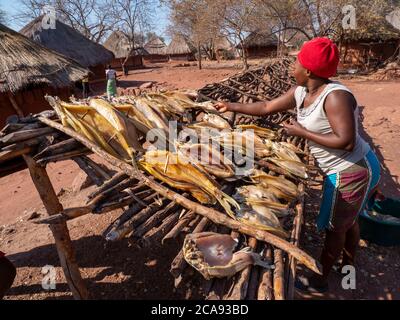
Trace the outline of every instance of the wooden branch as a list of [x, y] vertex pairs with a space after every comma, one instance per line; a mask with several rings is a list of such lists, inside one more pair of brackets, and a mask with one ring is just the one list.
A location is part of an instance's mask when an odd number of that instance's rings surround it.
[[282, 250], [278, 249], [274, 249], [274, 260], [275, 268], [273, 274], [273, 284], [274, 296], [275, 300], [284, 300], [285, 298], [284, 273], [284, 269], [283, 254]]
[[146, 233], [159, 224], [170, 214], [170, 212], [176, 211], [178, 207], [174, 202], [170, 202], [169, 204], [163, 207], [155, 213], [151, 215], [151, 217], [145, 221], [139, 226], [135, 228], [133, 226], [132, 231], [133, 229], [132, 237], [135, 238], [142, 238], [144, 235]]
[[15, 150], [1, 151], [0, 152], [0, 163], [3, 162], [19, 157], [22, 155], [25, 155], [30, 153], [33, 151], [33, 147], [29, 146], [21, 148]]
[[[99, 194], [88, 203], [88, 205], [92, 205], [95, 207], [99, 206], [101, 202], [102, 202], [113, 194], [118, 193], [123, 190], [135, 184], [138, 181], [134, 178], [129, 178], [112, 187]], [[144, 185], [140, 185], [133, 187], [130, 191], [132, 192], [131, 196], [134, 196], [134, 193], [142, 189]]]
[[179, 218], [180, 212], [180, 210], [178, 210], [173, 213], [166, 218], [164, 220], [161, 224], [161, 225], [155, 228], [154, 228], [145, 234], [141, 240], [142, 247], [143, 246], [148, 246], [155, 243], [159, 242], [172, 228], [175, 225]]
[[82, 148], [71, 151], [50, 156], [39, 159], [36, 160], [38, 164], [43, 165], [45, 165], [51, 162], [56, 162], [60, 161], [69, 160], [72, 158], [78, 157], [87, 154], [91, 151], [84, 147]]
[[[50, 226], [55, 242], [60, 261], [61, 266], [64, 272], [66, 280], [75, 299], [87, 299], [89, 295], [79, 270], [66, 222]], [[63, 208], [58, 199], [45, 169], [37, 165], [31, 157], [24, 155], [23, 157], [27, 164], [33, 181], [47, 212], [50, 216], [58, 213], [63, 210]]]
[[8, 145], [22, 141], [45, 135], [54, 132], [53, 128], [47, 127], [46, 128], [42, 128], [36, 129], [13, 132], [1, 138], [0, 139], [0, 147], [3, 146]]
[[[86, 163], [83, 158], [78, 155], [79, 156], [76, 156], [72, 157], [72, 160], [77, 163], [81, 170], [85, 172], [86, 174], [93, 182], [95, 184], [98, 186], [100, 186], [103, 184], [103, 180], [102, 179], [98, 177], [98, 175], [95, 170]], [[85, 150], [88, 150], [86, 147]]]
[[22, 110], [19, 106], [16, 100], [15, 99], [15, 98], [11, 92], [9, 92], [8, 95], [9, 101], [10, 99], [11, 104], [17, 113], [18, 116], [20, 117], [24, 117], [24, 114]]
[[36, 224], [47, 224], [52, 225], [67, 221], [72, 220], [87, 214], [92, 213], [101, 214], [109, 212], [117, 209], [122, 208], [132, 203], [135, 199], [131, 196], [126, 196], [126, 197], [118, 199], [118, 201], [104, 203], [101, 207], [97, 207], [93, 204], [80, 207], [76, 207], [64, 209], [58, 214], [53, 215], [50, 217], [43, 218], [33, 222]]
[[[248, 288], [251, 272], [253, 265], [249, 265], [242, 271], [238, 277], [233, 289], [229, 295], [225, 297], [225, 299], [230, 300], [244, 300], [247, 295]], [[257, 240], [253, 238], [249, 238], [248, 243], [248, 244], [253, 251], [255, 251], [257, 246]]]
[[128, 175], [127, 174], [123, 172], [119, 172], [101, 186], [88, 196], [89, 199], [93, 199], [94, 198], [101, 193], [102, 193], [111, 188], [115, 185], [121, 182], [127, 178], [128, 178]]
[[[269, 269], [262, 269], [260, 273], [260, 283], [258, 289], [257, 299], [260, 300], [273, 300], [273, 271]], [[272, 256], [272, 249], [270, 245], [266, 244], [264, 248], [264, 253], [263, 255], [266, 260], [271, 262], [273, 261]]]
[[[142, 203], [136, 203], [133, 205], [128, 209], [109, 226], [103, 233], [103, 237], [106, 237], [109, 232], [118, 228], [127, 221], [129, 220], [136, 214], [141, 210], [147, 206], [147, 205], [158, 195], [153, 193], [142, 200]], [[146, 205], [141, 204], [144, 202]]]
[[165, 202], [161, 205], [158, 203], [153, 202], [148, 206], [142, 210], [131, 219], [119, 227], [114, 230], [110, 231], [106, 236], [106, 241], [116, 241], [121, 239], [125, 237], [137, 227], [144, 223], [163, 206]]
[[68, 152], [76, 149], [83, 146], [79, 143], [79, 142], [72, 138], [65, 140], [55, 144], [49, 146], [44, 149], [39, 153], [35, 155], [34, 159], [36, 160], [47, 156]]
[[[299, 202], [296, 206], [296, 216], [294, 220], [294, 225], [295, 225], [293, 237], [292, 241], [294, 245], [299, 246], [302, 227], [304, 220], [304, 184], [300, 184], [299, 190], [302, 195]], [[287, 300], [294, 300], [294, 285], [296, 277], [297, 260], [290, 256], [288, 258], [289, 263], [288, 264], [287, 289]]]
[[[181, 231], [192, 221], [193, 221], [196, 216], [196, 215], [193, 211], [189, 211], [181, 217], [177, 223], [163, 238], [161, 242], [163, 245], [167, 240], [176, 238]], [[185, 210], [187, 209], [182, 209]]]
[[90, 158], [86, 156], [81, 156], [82, 160], [85, 161], [88, 166], [92, 167], [95, 172], [103, 179], [101, 180], [107, 180], [111, 179], [111, 175], [101, 168], [101, 166], [100, 166]]
[[38, 118], [43, 122], [75, 138], [94, 152], [113, 165], [121, 169], [127, 174], [136, 178], [146, 184], [156, 192], [172, 201], [209, 219], [216, 224], [224, 225], [233, 230], [235, 230], [255, 238], [260, 241], [267, 242], [280, 249], [289, 252], [300, 262], [316, 273], [322, 274], [320, 264], [316, 260], [306, 253], [287, 241], [267, 232], [255, 229], [230, 218], [226, 215], [216, 210], [202, 205], [188, 199], [156, 182], [153, 178], [148, 177], [138, 170], [137, 166], [132, 166], [112, 156], [85, 138], [68, 128], [64, 128], [61, 124], [45, 118]]

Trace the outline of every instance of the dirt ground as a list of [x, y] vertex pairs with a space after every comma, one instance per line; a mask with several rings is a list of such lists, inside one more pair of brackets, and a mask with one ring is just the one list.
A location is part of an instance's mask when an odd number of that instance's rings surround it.
[[[162, 248], [140, 249], [128, 240], [121, 241], [117, 243], [107, 243], [102, 236], [102, 232], [122, 212], [117, 211], [100, 216], [88, 215], [68, 223], [79, 265], [93, 298], [102, 299], [176, 299], [186, 298], [182, 292], [174, 290], [173, 279], [169, 272], [170, 263], [178, 251], [178, 246], [174, 243]], [[34, 224], [28, 218], [35, 211], [43, 217], [45, 212], [38, 195], [31, 181], [27, 169], [0, 179], [0, 250], [6, 252], [9, 258], [17, 267], [17, 278], [6, 299], [72, 299], [60, 267], [50, 231], [47, 226]], [[356, 78], [342, 81], [355, 93], [362, 111], [363, 135], [375, 149], [383, 165], [382, 191], [389, 196], [400, 198], [400, 149], [395, 146], [400, 134], [400, 102], [397, 97], [400, 90], [400, 82], [379, 82]], [[400, 248], [384, 248], [362, 241], [357, 263], [357, 290], [346, 290], [340, 288], [341, 277], [337, 274], [332, 274], [330, 283], [331, 289], [330, 293], [316, 298], [333, 299], [400, 299]], [[205, 63], [204, 69], [200, 71], [194, 65], [179, 67], [169, 64], [152, 66], [143, 70], [131, 71], [128, 77], [120, 79], [120, 84], [126, 91], [147, 82], [154, 82], [158, 86], [168, 88], [183, 88], [198, 89], [206, 84], [224, 79], [241, 70], [236, 62], [229, 63]], [[72, 190], [80, 171], [77, 165], [70, 160], [48, 166], [49, 175], [65, 207], [81, 203], [84, 199], [85, 194], [78, 194]], [[318, 208], [315, 201], [309, 201], [303, 245], [313, 256], [318, 257], [322, 244], [322, 235], [316, 232], [313, 221]], [[41, 268], [46, 265], [55, 265], [57, 274], [57, 283], [56, 290], [44, 291], [41, 286], [42, 279]], [[310, 198], [318, 199], [321, 195], [316, 191]], [[297, 298], [309, 298], [303, 296]]]

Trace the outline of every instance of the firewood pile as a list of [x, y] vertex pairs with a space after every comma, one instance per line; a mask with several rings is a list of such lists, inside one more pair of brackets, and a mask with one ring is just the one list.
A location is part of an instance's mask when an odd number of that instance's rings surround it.
[[[111, 104], [99, 98], [86, 101], [61, 102], [51, 97], [47, 98], [55, 111], [48, 111], [9, 123], [0, 133], [0, 163], [4, 166], [23, 156], [49, 216], [35, 222], [50, 225], [67, 281], [76, 300], [88, 298], [88, 294], [80, 274], [66, 226], [67, 221], [89, 214], [103, 214], [123, 207], [123, 213], [104, 231], [103, 236], [109, 241], [117, 241], [128, 236], [142, 248], [174, 239], [186, 242], [170, 266], [177, 288], [201, 289], [208, 299], [292, 299], [296, 265], [299, 261], [315, 272], [321, 273], [320, 265], [310, 256], [298, 248], [303, 217], [304, 193], [307, 183], [304, 163], [308, 164], [307, 147], [302, 139], [286, 137], [279, 129], [282, 123], [294, 115], [290, 112], [278, 114], [262, 119], [237, 115], [233, 128], [255, 128], [259, 134], [270, 136], [274, 141], [260, 139], [262, 145], [253, 167], [256, 173], [244, 179], [264, 179], [290, 187], [295, 186], [295, 196], [282, 195], [290, 198], [285, 203], [263, 199], [262, 206], [273, 206], [265, 213], [278, 212], [281, 218], [250, 220], [247, 215], [235, 217], [233, 206], [238, 205], [234, 194], [243, 184], [242, 179], [236, 179], [228, 166], [198, 168], [191, 163], [181, 164], [177, 153], [156, 150], [143, 152], [136, 149], [144, 145], [145, 133], [154, 127], [159, 130], [165, 129], [164, 116], [161, 112], [142, 114], [152, 109], [147, 105], [152, 98], [161, 101], [161, 109], [180, 124], [198, 129], [208, 125], [228, 127], [228, 136], [236, 134], [226, 120], [216, 115], [209, 103], [191, 102], [188, 97], [176, 92], [142, 97], [120, 97]], [[97, 187], [81, 207], [63, 208], [56, 196], [45, 169], [47, 163], [71, 159], [96, 183]], [[204, 244], [198, 235], [209, 241], [206, 250], [219, 245], [218, 238], [227, 257], [224, 265], [212, 266], [201, 253], [196, 260], [189, 250], [200, 250]], [[268, 87], [259, 98], [280, 96], [283, 86], [271, 79]], [[277, 75], [279, 68], [287, 70], [288, 59], [269, 66], [256, 75], [263, 77], [268, 73]], [[88, 157], [91, 153], [97, 154], [108, 163], [111, 170], [107, 170]], [[198, 175], [200, 181], [180, 180], [188, 171]], [[300, 162], [270, 156], [271, 149], [278, 155], [296, 157]], [[247, 82], [248, 88], [255, 84], [252, 95], [264, 85]], [[232, 99], [212, 92], [210, 99]], [[193, 121], [189, 114], [197, 113], [195, 120], [203, 114], [203, 122]], [[124, 129], [111, 131], [113, 125]], [[175, 104], [170, 101], [171, 96], [180, 103]], [[255, 214], [254, 210], [247, 209], [246, 214]], [[275, 84], [278, 89], [274, 94], [271, 90]], [[203, 101], [207, 93], [201, 89]], [[176, 165], [170, 161], [175, 158], [179, 161]], [[153, 160], [155, 154], [162, 160]]]
[[248, 103], [259, 101], [271, 100], [276, 98], [288, 91], [295, 83], [294, 79], [290, 74], [290, 68], [294, 61], [293, 58], [285, 57], [286, 58], [275, 59], [261, 67], [254, 67], [246, 71], [233, 76], [218, 83], [209, 84], [198, 91], [203, 95], [212, 100]]

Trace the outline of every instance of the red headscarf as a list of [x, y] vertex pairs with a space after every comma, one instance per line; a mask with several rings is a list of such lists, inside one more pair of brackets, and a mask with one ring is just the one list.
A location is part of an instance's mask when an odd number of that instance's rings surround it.
[[335, 43], [329, 39], [324, 37], [325, 38], [319, 37], [304, 43], [298, 55], [298, 60], [303, 67], [310, 71], [317, 76], [323, 78], [330, 78], [336, 74], [339, 61], [339, 51]]

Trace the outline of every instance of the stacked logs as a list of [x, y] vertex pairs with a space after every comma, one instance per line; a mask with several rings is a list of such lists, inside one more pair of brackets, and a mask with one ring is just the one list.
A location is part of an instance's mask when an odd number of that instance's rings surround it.
[[290, 68], [294, 60], [288, 57], [271, 60], [266, 66], [252, 68], [249, 70], [233, 76], [218, 83], [209, 84], [202, 88], [199, 92], [202, 96], [212, 100], [248, 103], [259, 101], [271, 100], [280, 96], [289, 90], [295, 84], [295, 80], [290, 74]]

